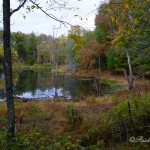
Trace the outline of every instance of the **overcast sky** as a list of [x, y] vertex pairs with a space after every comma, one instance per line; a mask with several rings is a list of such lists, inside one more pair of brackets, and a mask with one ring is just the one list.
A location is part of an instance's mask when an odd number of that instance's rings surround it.
[[[92, 30], [94, 29], [94, 23], [95, 15], [97, 12], [96, 10], [100, 4], [103, 0], [66, 0], [69, 4], [68, 8], [72, 7], [76, 9], [68, 10], [66, 10], [60, 9], [56, 11], [47, 11], [47, 12], [55, 15], [58, 19], [63, 20], [73, 25], [79, 25], [84, 27], [85, 28]], [[48, 17], [40, 10], [34, 10], [34, 12], [28, 13], [26, 13], [26, 9], [22, 8], [21, 10], [13, 14], [11, 18], [11, 31], [14, 32], [20, 31], [24, 33], [29, 33], [33, 32], [37, 34], [42, 34], [40, 33], [48, 34], [52, 34], [53, 32], [53, 28], [54, 28], [60, 27], [60, 24], [52, 19]], [[62, 27], [56, 30], [55, 28], [55, 35], [56, 33], [58, 36], [62, 34], [67, 34], [67, 30], [69, 29], [69, 25], [68, 28], [67, 28], [62, 25], [61, 26]], [[46, 0], [36, 0], [45, 11], [48, 7], [48, 4], [46, 4]], [[15, 0], [11, 0], [11, 8], [13, 8], [13, 9], [17, 7], [19, 3]], [[25, 13], [26, 18], [24, 20], [23, 16]], [[2, 7], [2, 0], [0, 0], [0, 3]], [[29, 1], [26, 5], [30, 5]], [[1, 22], [0, 27], [2, 27], [2, 23]], [[57, 0], [60, 1], [62, 0]]]

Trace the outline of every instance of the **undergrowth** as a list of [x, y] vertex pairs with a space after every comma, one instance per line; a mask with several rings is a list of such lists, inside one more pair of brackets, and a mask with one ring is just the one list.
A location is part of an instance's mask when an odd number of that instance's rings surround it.
[[[124, 150], [128, 149], [135, 150], [137, 149], [146, 150], [150, 149], [150, 143], [149, 139], [150, 131], [149, 125], [150, 127], [150, 92], [142, 96], [137, 96], [129, 97], [121, 101], [118, 105], [106, 112], [99, 112], [99, 116], [98, 123], [94, 122], [93, 112], [89, 112], [87, 117], [84, 113], [75, 105], [69, 104], [66, 108], [66, 118], [68, 125], [81, 127], [86, 130], [86, 132], [82, 132], [80, 136], [77, 136], [75, 131], [71, 131], [61, 136], [56, 137], [52, 137], [51, 134], [46, 134], [51, 126], [50, 123], [46, 129], [44, 125], [44, 120], [47, 120], [49, 114], [41, 109], [40, 107], [32, 104], [28, 109], [28, 113], [25, 115], [23, 125], [28, 122], [31, 122], [33, 128], [29, 128], [25, 132], [17, 131], [13, 143], [8, 143], [7, 142], [7, 131], [4, 126], [0, 131], [0, 150], [7, 150], [8, 144], [12, 144], [12, 150], [21, 150], [19, 149], [28, 150], [32, 150], [36, 149], [43, 150], [101, 150], [101, 149], [105, 150], [113, 149], [120, 150]], [[4, 115], [0, 115], [1, 121], [5, 120]], [[41, 124], [40, 126], [36, 125], [39, 121]]]

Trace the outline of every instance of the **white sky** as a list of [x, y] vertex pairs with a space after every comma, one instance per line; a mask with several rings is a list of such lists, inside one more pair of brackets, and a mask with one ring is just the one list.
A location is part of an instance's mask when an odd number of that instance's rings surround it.
[[[53, 28], [55, 27], [59, 27], [60, 25], [61, 24], [48, 17], [42, 12], [39, 10], [34, 10], [34, 12], [28, 13], [27, 14], [25, 8], [22, 8], [21, 10], [13, 14], [11, 18], [11, 31], [14, 32], [20, 31], [24, 33], [31, 33], [32, 31], [37, 34], [42, 34], [40, 33], [49, 34], [53, 34]], [[48, 12], [53, 14], [58, 17], [57, 18], [65, 21], [68, 22], [73, 25], [78, 25], [83, 26], [83, 27], [88, 29], [93, 30], [95, 26], [94, 25], [95, 13], [96, 15], [97, 11], [95, 11], [103, 0], [79, 0], [81, 1], [75, 0], [66, 0], [70, 5], [72, 7], [80, 8], [77, 10], [64, 10], [50, 11]], [[71, 27], [65, 28], [62, 24], [61, 28], [56, 31], [55, 29], [55, 33], [57, 32], [58, 35], [65, 34], [67, 34], [67, 30]], [[46, 0], [37, 0], [37, 1], [44, 10], [46, 10], [47, 4], [45, 4]], [[11, 2], [11, 8], [15, 9], [18, 5], [17, 0], [10, 0]], [[24, 13], [26, 16], [26, 18], [24, 20], [23, 15]], [[2, 0], [0, 0], [0, 5], [2, 5]], [[73, 16], [75, 15], [82, 16], [78, 17]], [[0, 27], [2, 27], [2, 23], [0, 23]], [[32, 3], [26, 3], [29, 5]], [[1, 10], [2, 12], [2, 8], [1, 6]], [[82, 17], [82, 20], [81, 19], [81, 18]], [[86, 19], [87, 17], [87, 21]]]

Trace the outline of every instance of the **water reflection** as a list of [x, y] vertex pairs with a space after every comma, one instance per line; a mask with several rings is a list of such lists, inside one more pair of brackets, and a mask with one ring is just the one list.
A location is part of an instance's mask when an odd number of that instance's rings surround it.
[[[22, 71], [14, 71], [13, 76], [13, 81], [14, 85], [13, 88], [14, 92], [14, 96], [17, 96], [23, 98], [50, 98], [54, 99], [59, 97], [67, 99], [78, 99], [82, 97], [91, 95], [95, 95], [97, 94], [97, 90], [95, 87], [95, 81], [92, 79], [87, 79], [72, 77], [67, 75], [49, 72], [38, 72], [31, 70], [24, 70]], [[5, 95], [5, 91], [2, 85], [0, 83], [0, 99], [4, 99]], [[0, 81], [4, 80], [2, 76], [4, 76], [3, 75], [0, 70]], [[106, 85], [101, 85], [103, 89], [108, 88], [108, 86]]]

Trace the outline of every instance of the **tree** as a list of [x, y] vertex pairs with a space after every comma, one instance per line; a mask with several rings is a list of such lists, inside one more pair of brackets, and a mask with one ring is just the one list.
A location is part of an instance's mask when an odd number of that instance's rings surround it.
[[81, 49], [83, 45], [82, 44], [82, 39], [83, 41], [82, 36], [82, 31], [80, 27], [81, 26], [74, 26], [76, 27], [72, 27], [69, 31], [69, 33], [68, 38], [73, 40], [74, 42], [74, 44], [72, 48], [72, 51], [74, 55], [74, 65], [75, 69], [74, 67], [74, 72], [76, 72], [77, 61], [80, 61], [80, 57], [79, 53], [78, 53], [80, 49]]
[[56, 30], [53, 30], [53, 34], [52, 41], [53, 42], [52, 47], [52, 61], [55, 66], [55, 69], [58, 70], [58, 57], [59, 59], [58, 54], [59, 50], [58, 52], [59, 44], [59, 39], [58, 39], [56, 34], [55, 31]]
[[66, 44], [66, 67], [67, 71], [71, 71], [74, 72], [76, 68], [74, 60], [74, 52], [72, 50], [74, 45], [74, 41], [71, 39], [67, 39]]
[[26, 48], [27, 50], [26, 46], [27, 44], [25, 34], [21, 33], [22, 32], [18, 32], [16, 33], [12, 33], [11, 36], [11, 47], [15, 48], [17, 50], [18, 54], [18, 60], [21, 62], [25, 62], [27, 58], [27, 53]]
[[96, 60], [97, 54], [96, 50], [97, 50], [95, 43], [96, 42], [97, 44], [97, 42], [92, 40], [87, 42], [85, 47], [79, 50], [79, 52], [81, 59], [81, 66], [82, 66], [87, 69], [90, 69], [95, 68], [96, 64]]
[[128, 65], [126, 55], [124, 51], [119, 51], [119, 52], [114, 49], [115, 48], [111, 48], [108, 50], [107, 59], [107, 69], [112, 73], [117, 73], [115, 72], [120, 73], [125, 69], [123, 68], [127, 69], [128, 67]]
[[47, 36], [47, 35], [42, 34], [38, 37], [37, 46], [37, 63], [40, 64], [46, 63], [50, 63], [52, 62], [51, 49], [51, 38], [52, 38], [51, 36]]
[[37, 38], [34, 33], [32, 33], [28, 35], [28, 39], [27, 48], [26, 53], [27, 51], [27, 62], [29, 65], [33, 65], [35, 63], [37, 55]]
[[100, 70], [102, 70], [101, 65], [102, 67], [101, 62], [101, 57], [103, 53], [104, 55], [104, 51], [107, 51], [106, 45], [108, 45], [108, 37], [107, 37], [109, 29], [109, 25], [108, 16], [106, 12], [106, 8], [105, 8], [107, 4], [104, 3], [104, 4], [100, 6], [99, 11], [99, 12], [96, 16], [95, 21], [96, 29], [95, 27], [94, 33], [96, 41], [100, 44], [99, 47], [98, 55], [99, 61], [99, 72], [101, 76], [102, 71]]
[[[12, 58], [12, 62], [16, 62], [18, 59], [18, 53], [17, 52], [13, 47], [11, 51]], [[0, 65], [3, 61], [4, 54], [3, 45], [0, 45]]]
[[64, 65], [66, 60], [66, 48], [67, 40], [67, 36], [66, 38], [63, 34], [59, 39], [59, 55], [60, 65]]
[[10, 39], [10, 0], [3, 0], [3, 33], [3, 37], [4, 55], [4, 63], [3, 61], [4, 69], [5, 78], [6, 94], [7, 107], [8, 121], [8, 142], [10, 142], [14, 136], [15, 124], [15, 118], [14, 103], [13, 98], [12, 81], [12, 65], [11, 56]]
[[[128, 8], [128, 3], [124, 2], [127, 0], [125, 0], [121, 3], [116, 4], [116, 9], [119, 13], [120, 11], [120, 15], [116, 15], [118, 16], [114, 19], [116, 19], [116, 23], [118, 24], [119, 32], [117, 32], [116, 36], [114, 38], [114, 43], [116, 44], [116, 48], [124, 48], [127, 58], [128, 62], [129, 72], [129, 78], [128, 80], [127, 74], [125, 68], [124, 71], [125, 75], [128, 82], [128, 86], [129, 90], [133, 88], [133, 72], [132, 68], [131, 59], [129, 52], [130, 45], [132, 41], [132, 39], [130, 42], [130, 37], [128, 35], [131, 33], [127, 34], [125, 33], [131, 30], [127, 27], [129, 27], [128, 24], [130, 24], [130, 15], [128, 13], [127, 6]], [[116, 13], [115, 10], [114, 13]]]
[[105, 57], [106, 53], [105, 54], [107, 47], [103, 44], [98, 43], [96, 40], [91, 40], [87, 42], [85, 47], [79, 50], [79, 52], [81, 59], [81, 65], [88, 69], [95, 68], [98, 63], [98, 65], [100, 70], [99, 70], [101, 74], [101, 72], [100, 64], [101, 64], [99, 57], [101, 56], [102, 57], [100, 58]]
[[114, 60], [115, 54], [114, 49], [109, 49], [108, 53], [107, 62], [107, 68], [110, 72], [114, 72], [115, 67]]

